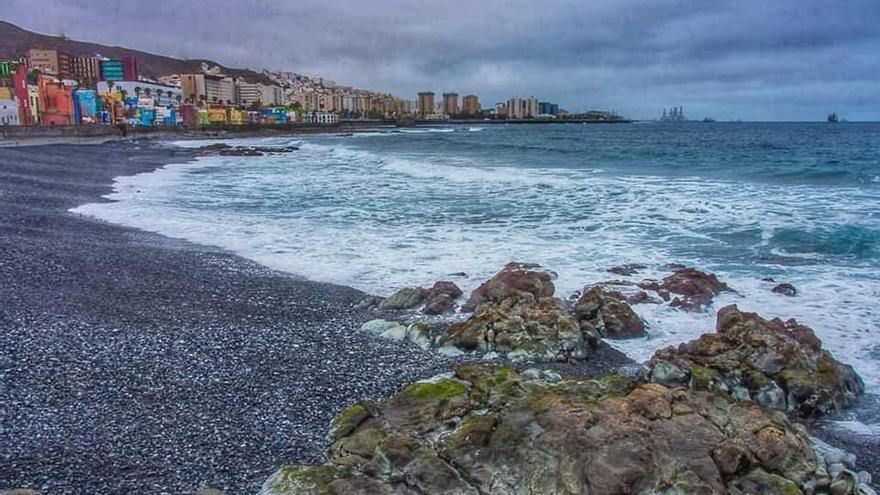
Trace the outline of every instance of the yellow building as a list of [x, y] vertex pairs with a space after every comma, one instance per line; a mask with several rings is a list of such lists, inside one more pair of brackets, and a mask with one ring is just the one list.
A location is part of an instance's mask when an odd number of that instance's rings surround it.
[[228, 123], [228, 119], [227, 110], [225, 107], [212, 107], [207, 108], [207, 115], [209, 123], [214, 124], [224, 124]]
[[236, 109], [229, 109], [228, 123], [235, 125], [243, 125], [246, 121], [246, 115], [243, 111]]

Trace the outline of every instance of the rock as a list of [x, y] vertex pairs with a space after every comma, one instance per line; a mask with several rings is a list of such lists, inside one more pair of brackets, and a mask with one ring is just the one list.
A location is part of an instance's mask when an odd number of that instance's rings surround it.
[[597, 333], [603, 337], [611, 339], [627, 339], [644, 337], [646, 334], [644, 322], [632, 309], [621, 294], [611, 291], [606, 291], [601, 287], [595, 286], [590, 288], [585, 288], [583, 294], [575, 304], [574, 312], [582, 329], [593, 334]]
[[427, 293], [425, 305], [421, 312], [430, 315], [437, 315], [453, 311], [455, 307], [455, 300], [462, 296], [462, 291], [455, 283], [448, 281], [441, 281], [435, 283], [433, 287]]
[[662, 301], [652, 297], [645, 291], [638, 291], [633, 294], [626, 296], [626, 302], [631, 305], [638, 304], [661, 304]]
[[286, 466], [269, 477], [260, 495], [286, 495], [358, 493], [395, 494], [586, 494], [620, 495], [633, 493], [680, 494], [796, 494], [818, 485], [818, 462], [803, 428], [794, 427], [787, 418], [748, 402], [738, 403], [710, 392], [671, 389], [655, 384], [640, 385], [627, 377], [609, 376], [597, 380], [547, 379], [537, 370], [518, 373], [511, 368], [482, 365], [464, 365], [453, 374], [410, 385], [383, 404], [357, 404], [342, 412], [334, 423], [326, 464], [311, 466]]
[[791, 284], [787, 283], [782, 283], [775, 286], [772, 290], [773, 293], [781, 294], [786, 296], [793, 297], [797, 295], [797, 291], [795, 287]]
[[432, 328], [428, 325], [424, 323], [413, 323], [406, 328], [406, 339], [411, 342], [426, 350], [431, 347], [432, 339]]
[[219, 490], [211, 488], [204, 488], [199, 490], [194, 494], [197, 495], [226, 495], [224, 491]]
[[397, 322], [378, 319], [369, 321], [363, 324], [361, 328], [362, 330], [370, 332], [380, 337], [385, 338], [390, 340], [401, 341], [405, 339], [407, 335], [407, 327]]
[[625, 276], [630, 276], [636, 274], [641, 270], [647, 269], [647, 266], [640, 264], [626, 264], [624, 265], [616, 266], [609, 269], [608, 268], [608, 272], [618, 275]]
[[385, 299], [381, 297], [377, 296], [367, 296], [353, 307], [356, 309], [363, 310], [369, 310], [378, 308]]
[[533, 361], [564, 361], [587, 358], [598, 339], [598, 335], [585, 333], [559, 299], [547, 297], [535, 300], [530, 293], [508, 297], [501, 301], [484, 304], [467, 320], [449, 326], [440, 337], [440, 346], [452, 346], [464, 350], [505, 353], [509, 359]]
[[498, 302], [509, 297], [525, 294], [529, 294], [536, 299], [554, 296], [555, 287], [552, 281], [554, 277], [552, 273], [540, 269], [540, 265], [512, 262], [506, 265], [500, 272], [473, 291], [466, 303], [462, 306], [462, 311], [473, 312], [482, 304], [489, 302]]
[[380, 305], [380, 309], [387, 310], [401, 310], [412, 309], [420, 305], [427, 297], [428, 291], [420, 287], [407, 287], [399, 290], [383, 301]]
[[657, 292], [664, 300], [668, 300], [668, 294], [678, 294], [670, 303], [670, 306], [679, 308], [686, 311], [703, 311], [710, 305], [713, 298], [721, 292], [728, 289], [727, 285], [719, 280], [714, 274], [708, 274], [693, 268], [681, 268], [660, 282], [650, 281], [643, 282], [637, 285], [644, 289]]
[[795, 321], [766, 320], [753, 313], [742, 312], [733, 304], [722, 309], [717, 314], [717, 333], [703, 335], [697, 339], [679, 346], [658, 351], [647, 364], [643, 374], [648, 380], [670, 386], [686, 385], [693, 389], [718, 391], [757, 401], [763, 406], [781, 410], [798, 417], [808, 418], [836, 413], [853, 405], [864, 392], [864, 384], [851, 366], [838, 363], [829, 352], [821, 348], [821, 343], [810, 328], [799, 324]]

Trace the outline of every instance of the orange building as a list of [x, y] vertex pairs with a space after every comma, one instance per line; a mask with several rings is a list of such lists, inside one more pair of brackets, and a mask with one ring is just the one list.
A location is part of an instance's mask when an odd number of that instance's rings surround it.
[[467, 95], [463, 98], [462, 113], [468, 115], [475, 115], [481, 113], [481, 107], [477, 96], [472, 94], [471, 95]]
[[37, 80], [39, 98], [39, 102], [41, 121], [43, 125], [72, 125], [74, 122], [74, 105], [73, 96], [74, 88], [71, 86], [66, 86], [53, 77], [42, 75]]

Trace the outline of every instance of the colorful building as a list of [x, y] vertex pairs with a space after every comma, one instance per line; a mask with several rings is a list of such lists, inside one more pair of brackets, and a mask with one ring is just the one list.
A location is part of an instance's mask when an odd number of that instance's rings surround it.
[[123, 56], [121, 61], [123, 65], [123, 80], [128, 81], [139, 81], [139, 73], [137, 59], [132, 56]]
[[74, 107], [74, 123], [78, 124], [89, 123], [96, 123], [100, 120], [99, 115], [99, 103], [97, 93], [92, 90], [78, 90], [73, 93]]
[[100, 63], [101, 79], [105, 81], [120, 81], [124, 80], [124, 65], [122, 61], [118, 60], [102, 60]]
[[176, 87], [139, 81], [98, 81], [97, 88], [99, 93], [108, 93], [115, 92], [137, 97], [146, 96], [154, 99], [156, 105], [163, 106], [172, 105], [179, 106], [183, 98], [183, 94], [180, 88]]
[[40, 115], [42, 125], [70, 125], [74, 123], [74, 104], [73, 97], [74, 87], [63, 84], [53, 77], [42, 75], [37, 80]]
[[17, 100], [11, 98], [12, 92], [7, 90], [9, 88], [0, 88], [0, 126], [11, 125], [20, 125], [19, 116], [19, 106]]

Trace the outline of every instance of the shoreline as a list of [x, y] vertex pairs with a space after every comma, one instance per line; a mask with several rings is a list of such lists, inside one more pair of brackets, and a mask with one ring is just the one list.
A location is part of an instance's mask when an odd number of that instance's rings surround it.
[[208, 126], [196, 128], [178, 127], [129, 128], [126, 136], [122, 136], [118, 128], [107, 126], [75, 126], [41, 127], [36, 126], [0, 127], [0, 148], [59, 145], [96, 145], [117, 142], [128, 142], [140, 140], [152, 140], [172, 139], [177, 140], [196, 139], [266, 137], [283, 137], [304, 134], [329, 134], [370, 132], [377, 129], [394, 128], [393, 124], [381, 122], [368, 121], [366, 122], [346, 122], [330, 125], [292, 125], [256, 126], [240, 125]]
[[[363, 398], [383, 400], [408, 383], [450, 370], [461, 360], [361, 333], [358, 326], [377, 315], [354, 308], [367, 294], [349, 287], [309, 281], [270, 269], [220, 248], [192, 243], [71, 213], [70, 208], [92, 202], [105, 202], [115, 178], [191, 161], [196, 151], [163, 147], [147, 141], [109, 143], [102, 146], [51, 146], [14, 148], [0, 160], [0, 205], [10, 214], [0, 220], [0, 248], [9, 255], [0, 265], [0, 322], [10, 330], [0, 337], [0, 372], [6, 384], [0, 388], [0, 404], [12, 404], [8, 411], [0, 407], [5, 429], [0, 431], [0, 490], [27, 487], [47, 493], [122, 493], [128, 491], [191, 493], [206, 486], [233, 493], [252, 492], [281, 464], [317, 463], [323, 459], [328, 423], [344, 406]], [[860, 468], [880, 477], [880, 442], [827, 421], [808, 426], [814, 435], [860, 456]], [[538, 365], [564, 374], [601, 375], [633, 363], [607, 347], [597, 361], [575, 365]], [[877, 396], [868, 396], [846, 416], [871, 419]]]
[[[408, 383], [451, 370], [463, 358], [450, 358], [403, 343], [388, 342], [358, 330], [362, 323], [377, 316], [354, 307], [367, 295], [349, 287], [308, 281], [264, 267], [225, 250], [108, 223], [67, 211], [82, 204], [105, 201], [116, 177], [147, 172], [193, 159], [194, 152], [144, 143], [113, 142], [102, 145], [15, 147], [0, 156], [0, 250], [6, 255], [0, 264], [0, 321], [6, 329], [0, 337], [0, 418], [0, 489], [28, 488], [47, 493], [193, 492], [206, 486], [234, 493], [254, 492], [280, 464], [321, 462], [326, 446], [326, 430], [332, 418], [344, 407], [361, 399], [385, 399]], [[597, 360], [560, 372], [607, 374], [627, 361], [608, 346]]]

